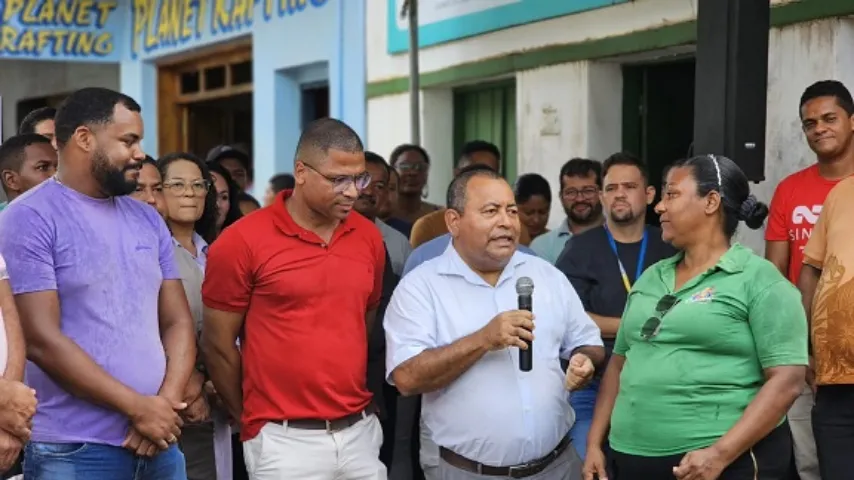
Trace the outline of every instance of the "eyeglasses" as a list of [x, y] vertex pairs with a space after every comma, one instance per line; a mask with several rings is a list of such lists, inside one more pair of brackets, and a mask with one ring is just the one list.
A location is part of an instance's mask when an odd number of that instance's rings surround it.
[[200, 180], [187, 183], [186, 181], [177, 180], [163, 183], [163, 187], [169, 190], [173, 195], [182, 195], [186, 192], [188, 187], [190, 188], [195, 196], [202, 196], [207, 193], [211, 186], [211, 182], [204, 180]]
[[599, 189], [596, 187], [585, 187], [581, 189], [570, 188], [564, 190], [560, 193], [565, 199], [573, 200], [581, 194], [582, 198], [589, 199], [593, 198], [599, 193]]
[[679, 303], [679, 299], [677, 297], [668, 294], [661, 298], [656, 305], [655, 314], [646, 321], [642, 327], [641, 332], [641, 337], [645, 340], [649, 340], [657, 336], [660, 331], [663, 317]]
[[395, 167], [397, 171], [401, 173], [410, 172], [418, 173], [426, 171], [428, 169], [428, 165], [425, 163], [398, 163]]
[[313, 171], [331, 183], [335, 192], [342, 193], [348, 189], [351, 185], [355, 186], [356, 190], [361, 192], [363, 190], [371, 183], [371, 175], [366, 171], [356, 175], [343, 175], [331, 176], [324, 174], [312, 166], [305, 163], [303, 163], [304, 166]]

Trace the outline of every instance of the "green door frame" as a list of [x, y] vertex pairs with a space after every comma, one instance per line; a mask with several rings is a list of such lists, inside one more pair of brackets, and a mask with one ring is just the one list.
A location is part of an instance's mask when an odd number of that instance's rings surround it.
[[496, 144], [502, 154], [502, 174], [511, 184], [516, 180], [518, 167], [517, 148], [516, 95], [515, 80], [510, 80], [463, 87], [454, 90], [454, 123], [453, 128], [454, 134], [453, 143], [455, 155], [453, 160], [455, 165], [459, 153], [466, 142], [474, 140], [485, 140]]

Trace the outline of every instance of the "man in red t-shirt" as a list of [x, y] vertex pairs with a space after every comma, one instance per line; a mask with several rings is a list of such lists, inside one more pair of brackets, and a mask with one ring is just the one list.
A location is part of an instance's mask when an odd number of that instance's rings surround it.
[[218, 393], [234, 418], [240, 418], [247, 469], [252, 480], [292, 479], [309, 480], [385, 480], [386, 468], [378, 458], [383, 436], [366, 385], [368, 337], [380, 301], [385, 263], [385, 250], [381, 234], [373, 223], [351, 211], [360, 191], [370, 183], [361, 142], [355, 132], [340, 121], [326, 118], [310, 123], [300, 137], [294, 165], [295, 189], [282, 191], [272, 204], [247, 216], [224, 231], [209, 249], [203, 297], [206, 308], [201, 342], [208, 372]]
[[[766, 231], [766, 258], [794, 283], [797, 284], [803, 260], [803, 250], [817, 221], [827, 194], [842, 179], [854, 173], [854, 102], [850, 93], [841, 82], [827, 80], [815, 83], [806, 89], [800, 100], [800, 116], [804, 133], [810, 147], [816, 154], [817, 163], [785, 178], [778, 186], [771, 202], [769, 219]], [[814, 401], [812, 389], [807, 386], [788, 414], [793, 435], [796, 463], [801, 480], [820, 480], [819, 469], [811, 419], [811, 412]]]

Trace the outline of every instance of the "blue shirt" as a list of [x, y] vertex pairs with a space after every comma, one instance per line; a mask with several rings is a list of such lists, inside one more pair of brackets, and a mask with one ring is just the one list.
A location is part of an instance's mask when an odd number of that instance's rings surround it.
[[548, 261], [554, 266], [572, 235], [569, 229], [566, 218], [558, 227], [535, 238], [531, 243], [531, 248], [536, 255]]
[[[451, 237], [450, 233], [446, 233], [419, 246], [410, 254], [405, 264], [402, 275], [404, 276], [411, 271], [423, 263], [439, 256], [446, 250], [451, 242]], [[517, 245], [517, 251], [536, 256], [535, 252], [523, 245]]]
[[386, 371], [391, 384], [393, 371], [401, 364], [427, 350], [446, 346], [481, 329], [500, 313], [517, 309], [516, 280], [525, 275], [534, 281], [533, 306], [536, 325], [536, 337], [533, 350], [533, 370], [521, 373], [518, 366], [518, 348], [509, 348], [487, 353], [462, 375], [444, 388], [423, 394], [422, 415], [436, 444], [480, 463], [500, 466], [521, 464], [545, 456], [565, 437], [574, 421], [574, 414], [568, 403], [559, 357], [567, 358], [577, 348], [583, 346], [602, 346], [599, 329], [585, 312], [580, 300], [565, 275], [543, 259], [516, 251], [494, 287], [489, 285], [465, 263], [451, 243], [440, 256], [428, 261], [401, 280], [393, 295], [384, 319], [387, 346]]

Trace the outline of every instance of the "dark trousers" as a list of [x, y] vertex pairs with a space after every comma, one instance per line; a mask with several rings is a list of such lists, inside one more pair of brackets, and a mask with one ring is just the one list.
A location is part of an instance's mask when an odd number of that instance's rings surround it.
[[383, 381], [383, 396], [382, 394], [383, 403], [380, 407], [382, 414], [379, 418], [383, 433], [383, 442], [381, 447], [379, 456], [380, 460], [386, 467], [389, 472], [391, 471], [394, 452], [394, 447], [396, 440], [397, 404], [399, 393], [396, 388]]
[[425, 476], [420, 463], [420, 427], [422, 396], [418, 394], [417, 399], [417, 405], [411, 432], [411, 440], [410, 445], [411, 451], [412, 479], [415, 480], [425, 480]]
[[[791, 433], [787, 422], [784, 422], [750, 450], [738, 458], [722, 472], [718, 480], [787, 480], [792, 452], [792, 444]], [[614, 475], [608, 480], [674, 480], [673, 467], [678, 466], [685, 454], [660, 457], [644, 457], [620, 453], [611, 450], [611, 461]]]
[[243, 453], [243, 445], [240, 439], [240, 433], [232, 434], [232, 451], [233, 473], [233, 480], [249, 480], [248, 474]]
[[812, 412], [813, 431], [816, 443], [819, 465], [819, 469], [822, 480], [848, 480], [852, 478], [850, 456], [854, 451], [854, 385], [830, 385], [818, 387]]

